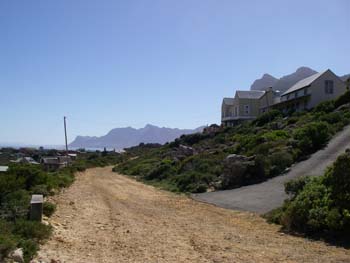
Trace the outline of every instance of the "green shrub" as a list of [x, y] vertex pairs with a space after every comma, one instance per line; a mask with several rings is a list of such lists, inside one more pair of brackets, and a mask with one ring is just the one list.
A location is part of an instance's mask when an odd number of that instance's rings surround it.
[[308, 154], [313, 152], [319, 149], [325, 145], [327, 143], [330, 136], [330, 132], [328, 124], [324, 122], [312, 122], [308, 124], [307, 123], [304, 127], [297, 129], [294, 133], [294, 137], [297, 141], [297, 146], [303, 153]]
[[56, 205], [54, 203], [48, 202], [44, 202], [43, 207], [43, 214], [48, 217], [50, 217], [56, 210]]
[[276, 131], [266, 132], [261, 136], [267, 141], [274, 141], [285, 140], [289, 138], [290, 138], [290, 136], [288, 132], [284, 130], [274, 130]]
[[278, 117], [280, 117], [282, 116], [282, 112], [278, 110], [271, 110], [271, 111], [264, 113], [254, 120], [254, 121], [252, 122], [258, 126], [262, 126], [274, 120]]
[[186, 144], [192, 146], [192, 145], [197, 143], [201, 141], [202, 140], [206, 139], [209, 136], [204, 134], [198, 133], [194, 133], [196, 134], [192, 134], [185, 136], [184, 136], [180, 139]]
[[2, 201], [1, 205], [1, 209], [3, 214], [3, 218], [7, 218], [6, 219], [15, 221], [21, 218], [26, 218], [28, 214], [29, 208], [30, 197], [29, 193], [25, 190], [20, 190], [13, 192], [6, 195]]
[[42, 185], [36, 185], [32, 187], [30, 192], [32, 193], [30, 194], [41, 194], [45, 196], [47, 196], [51, 194], [51, 187], [49, 185], [45, 184], [40, 184]]
[[332, 112], [335, 108], [334, 101], [332, 100], [328, 100], [330, 101], [325, 101], [318, 104], [313, 110], [315, 112], [320, 112], [327, 113]]
[[335, 205], [341, 207], [350, 211], [350, 153], [346, 153], [338, 157], [336, 161], [332, 167], [326, 172], [325, 177], [326, 183], [329, 187], [331, 191], [332, 197], [335, 203]]
[[283, 212], [283, 207], [279, 207], [279, 208], [274, 209], [263, 215], [263, 216], [267, 221], [267, 222], [275, 224], [279, 224], [281, 223], [280, 220], [282, 215], [284, 211]]
[[297, 117], [289, 117], [287, 120], [287, 124], [290, 125], [297, 123], [299, 120], [299, 118]]
[[282, 151], [273, 152], [275, 153], [270, 154], [268, 158], [271, 166], [270, 176], [275, 176], [280, 174], [285, 171], [286, 168], [290, 167], [293, 163], [293, 155], [288, 152], [284, 150], [280, 150]]
[[341, 113], [339, 112], [330, 112], [332, 113], [325, 114], [320, 117], [320, 121], [322, 121], [326, 122], [330, 124], [334, 124], [342, 121], [343, 117]]
[[326, 186], [322, 184], [320, 179], [317, 178], [305, 185], [303, 190], [298, 194], [285, 210], [280, 220], [286, 229], [291, 230], [295, 230], [305, 232], [315, 232], [320, 231], [326, 227], [326, 223], [327, 215], [330, 210], [331, 201], [329, 197], [329, 191]]
[[342, 95], [335, 100], [334, 104], [335, 108], [337, 108], [342, 105], [349, 103], [350, 103], [350, 92], [349, 90], [347, 91]]
[[36, 221], [29, 221], [21, 219], [16, 221], [14, 227], [14, 234], [19, 235], [27, 239], [33, 239], [37, 241], [43, 240], [49, 238], [50, 235], [52, 231], [52, 227], [48, 226]]
[[324, 176], [309, 178], [300, 178], [290, 182], [285, 185], [286, 192], [292, 195], [291, 199], [285, 202], [282, 208], [277, 211], [272, 212], [266, 215], [271, 222], [276, 222], [282, 224], [285, 229], [292, 231], [297, 231], [307, 233], [331, 233], [334, 235], [339, 235], [346, 236], [350, 234], [350, 180], [349, 176], [350, 172], [350, 153], [345, 153], [337, 158], [335, 162], [327, 171]]
[[18, 245], [18, 246], [22, 248], [23, 250], [24, 261], [26, 262], [30, 262], [31, 259], [36, 255], [38, 250], [39, 250], [39, 245], [35, 242], [33, 240], [27, 239], [21, 239]]
[[6, 255], [15, 249], [17, 244], [17, 240], [15, 236], [11, 234], [12, 230], [12, 224], [4, 220], [0, 219], [0, 262], [1, 260], [1, 256]]
[[164, 159], [161, 163], [154, 167], [145, 177], [146, 180], [151, 180], [155, 179], [160, 180], [167, 178], [174, 174], [176, 174], [176, 169], [173, 164], [173, 161], [172, 161], [168, 159]]
[[189, 171], [176, 176], [173, 180], [174, 180], [180, 191], [185, 192], [197, 193], [201, 192], [205, 192], [208, 187], [208, 185], [212, 180], [212, 176], [207, 174], [204, 174], [192, 171]]
[[44, 184], [46, 183], [48, 174], [44, 172], [40, 166], [34, 165], [30, 165], [14, 164], [16, 165], [10, 165], [8, 173], [16, 177], [18, 181], [20, 179], [24, 181], [24, 186], [26, 190], [30, 190], [33, 186], [37, 185]]
[[297, 196], [304, 188], [306, 184], [310, 182], [311, 178], [306, 176], [303, 176], [285, 183], [285, 192], [293, 197]]

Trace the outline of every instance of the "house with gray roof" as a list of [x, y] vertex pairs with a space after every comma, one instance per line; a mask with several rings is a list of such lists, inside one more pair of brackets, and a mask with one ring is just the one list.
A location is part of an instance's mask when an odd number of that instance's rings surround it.
[[41, 163], [35, 161], [32, 157], [21, 157], [16, 160], [10, 162], [17, 163], [28, 164], [32, 164], [37, 165]]
[[279, 102], [272, 105], [272, 107], [283, 111], [288, 111], [292, 110], [299, 111], [311, 109], [316, 106], [321, 102], [330, 100], [335, 99], [346, 92], [346, 86], [344, 82], [336, 75], [329, 69], [323, 72], [317, 73], [311, 76], [301, 80], [295, 84], [282, 94]]
[[44, 166], [45, 170], [50, 171], [55, 171], [62, 168], [67, 167], [71, 161], [71, 160], [69, 156], [57, 156], [55, 157], [43, 157], [41, 160], [42, 165]]
[[258, 91], [254, 90], [250, 91], [236, 91], [234, 98], [224, 98], [222, 103], [221, 116], [221, 123], [225, 126], [233, 126], [247, 120], [252, 120], [264, 113], [272, 109], [277, 109], [284, 112], [309, 110], [316, 106], [322, 102], [335, 99], [345, 93], [347, 89], [346, 83], [342, 80], [329, 69], [328, 70], [312, 75], [296, 83], [283, 93], [273, 90], [272, 87], [264, 91]]
[[236, 91], [234, 98], [224, 98], [222, 104], [222, 108], [221, 121], [222, 125], [227, 126], [233, 126], [246, 120], [250, 120], [254, 119], [258, 116], [259, 112], [259, 99], [264, 95], [265, 91], [244, 91], [238, 90], [240, 91]]

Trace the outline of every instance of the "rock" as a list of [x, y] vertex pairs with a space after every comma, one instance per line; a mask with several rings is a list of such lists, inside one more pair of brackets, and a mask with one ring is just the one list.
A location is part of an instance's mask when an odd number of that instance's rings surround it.
[[213, 124], [209, 126], [205, 128], [204, 127], [203, 134], [214, 134], [218, 132], [222, 129], [222, 127], [216, 124]]
[[19, 248], [15, 250], [10, 254], [9, 258], [13, 260], [15, 262], [25, 263], [24, 262], [23, 253], [23, 249], [21, 248]]
[[50, 224], [48, 221], [44, 220], [43, 219], [42, 224], [43, 224], [47, 226], [51, 225]]
[[348, 110], [350, 107], [350, 103], [345, 103], [347, 104], [344, 104], [338, 107], [335, 111], [339, 111]]
[[252, 172], [254, 168], [255, 170], [255, 165], [254, 156], [248, 157], [242, 155], [230, 154], [224, 159], [223, 164], [223, 173], [220, 177], [221, 181], [219, 188], [224, 189], [231, 189], [235, 187], [240, 186], [252, 180]]
[[183, 154], [188, 155], [193, 155], [195, 151], [194, 148], [188, 146], [182, 145], [180, 145], [179, 148], [182, 152]]
[[171, 158], [175, 161], [180, 161], [190, 156], [197, 154], [196, 150], [194, 148], [184, 145], [179, 145], [178, 147], [174, 148], [173, 149], [169, 154]]
[[250, 157], [248, 157], [241, 155], [233, 154], [228, 155], [225, 159], [224, 162], [227, 164], [233, 163], [239, 161], [249, 161], [254, 160], [255, 157], [254, 156]]

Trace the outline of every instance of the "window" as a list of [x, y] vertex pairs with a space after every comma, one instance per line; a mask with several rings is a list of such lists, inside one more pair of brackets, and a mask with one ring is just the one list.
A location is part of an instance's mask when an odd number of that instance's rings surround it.
[[334, 84], [333, 80], [325, 80], [325, 93], [328, 94], [333, 94], [334, 88]]
[[297, 98], [298, 96], [298, 92], [297, 90], [294, 94], [294, 97]]
[[249, 105], [244, 105], [244, 111], [246, 115], [249, 115], [250, 111]]
[[308, 90], [306, 89], [308, 88], [304, 88], [304, 95], [307, 95]]

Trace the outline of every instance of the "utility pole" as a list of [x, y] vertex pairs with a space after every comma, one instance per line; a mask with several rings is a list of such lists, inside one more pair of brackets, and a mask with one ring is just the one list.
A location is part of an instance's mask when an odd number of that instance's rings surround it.
[[65, 139], [66, 154], [67, 158], [68, 156], [68, 150], [67, 137], [66, 122], [66, 116], [64, 116], [64, 125]]

